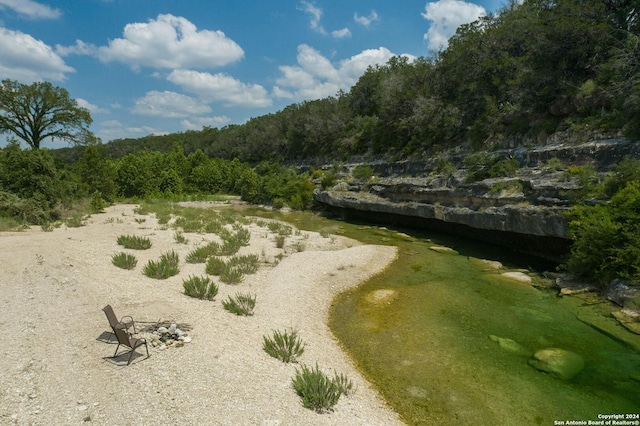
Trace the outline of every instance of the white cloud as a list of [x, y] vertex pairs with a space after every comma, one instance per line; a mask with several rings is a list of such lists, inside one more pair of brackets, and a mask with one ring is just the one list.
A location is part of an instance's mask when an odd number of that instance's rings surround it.
[[128, 64], [137, 70], [141, 67], [167, 68], [171, 69], [184, 67], [207, 68], [219, 67], [240, 60], [244, 55], [242, 48], [221, 31], [197, 30], [196, 26], [186, 19], [168, 14], [161, 15], [155, 20], [151, 20], [147, 23], [135, 23], [127, 24], [124, 29], [123, 37], [109, 41], [109, 45], [98, 48], [98, 56], [103, 62], [118, 61]]
[[312, 3], [305, 1], [301, 1], [298, 9], [310, 15], [310, 28], [322, 34], [326, 34], [326, 31], [320, 23], [321, 18], [323, 13], [322, 9], [316, 7], [314, 3]]
[[182, 69], [172, 71], [167, 78], [169, 81], [192, 93], [196, 94], [203, 99], [210, 102], [217, 101], [222, 102], [227, 106], [254, 107], [264, 107], [271, 106], [272, 102], [263, 86], [256, 84], [246, 84], [226, 74], [222, 73], [213, 74]]
[[211, 112], [211, 108], [207, 105], [194, 98], [174, 92], [166, 91], [162, 92], [156, 91], [150, 91], [143, 97], [136, 100], [132, 113], [148, 116], [158, 116], [168, 118], [182, 118], [207, 114]]
[[375, 10], [372, 10], [369, 16], [359, 16], [356, 12], [354, 15], [354, 21], [366, 27], [368, 27], [374, 22], [379, 20], [379, 16]]
[[51, 47], [27, 34], [0, 27], [0, 75], [4, 78], [14, 79], [26, 83], [47, 79], [55, 81], [63, 81], [68, 73], [76, 72], [73, 68], [66, 65], [63, 59], [51, 49]]
[[89, 103], [88, 101], [82, 98], [77, 98], [76, 101], [79, 107], [86, 108], [91, 114], [104, 113], [108, 113], [108, 110], [101, 108], [94, 104]]
[[71, 46], [64, 46], [57, 44], [56, 47], [56, 53], [64, 57], [72, 54], [81, 55], [93, 55], [96, 53], [97, 49], [95, 45], [88, 43], [86, 43], [80, 40], [76, 40], [76, 44]]
[[476, 20], [480, 17], [486, 15], [486, 10], [481, 6], [459, 0], [438, 0], [440, 1], [427, 3], [425, 7], [425, 12], [421, 14], [425, 19], [431, 21], [430, 28], [423, 38], [428, 42], [428, 46], [430, 50], [438, 51], [446, 48], [448, 44], [448, 39], [454, 34], [460, 25], [472, 22]]
[[10, 9], [22, 16], [31, 19], [55, 19], [61, 16], [61, 12], [57, 9], [53, 9], [49, 6], [38, 3], [32, 0], [0, 0], [0, 10]]
[[335, 38], [341, 39], [342, 38], [347, 38], [351, 37], [351, 32], [348, 28], [344, 28], [340, 30], [336, 30], [331, 33], [331, 35]]
[[304, 44], [298, 47], [297, 66], [279, 66], [280, 71], [284, 75], [276, 80], [277, 85], [273, 89], [272, 95], [277, 98], [304, 100], [317, 99], [335, 95], [340, 89], [348, 90], [366, 70], [368, 66], [377, 64], [384, 65], [395, 54], [383, 47], [376, 49], [369, 49], [339, 62], [336, 66], [314, 49]]
[[189, 130], [201, 130], [204, 126], [211, 127], [219, 127], [224, 125], [230, 122], [232, 120], [228, 117], [224, 115], [223, 116], [205, 117], [198, 117], [187, 119], [181, 121], [181, 125], [185, 128]]

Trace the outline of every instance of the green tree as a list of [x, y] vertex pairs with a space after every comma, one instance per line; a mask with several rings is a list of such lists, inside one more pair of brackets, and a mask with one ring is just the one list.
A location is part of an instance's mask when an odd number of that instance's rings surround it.
[[95, 146], [89, 146], [85, 148], [80, 158], [73, 166], [73, 170], [80, 178], [83, 183], [87, 186], [86, 190], [87, 194], [93, 194], [97, 191], [104, 200], [109, 201], [113, 201], [116, 195], [116, 186], [115, 182], [116, 172], [114, 164], [105, 158], [104, 152], [105, 150], [103, 145], [97, 145]]
[[85, 145], [98, 143], [98, 139], [88, 129], [92, 121], [89, 111], [85, 108], [79, 107], [76, 101], [72, 99], [66, 89], [54, 86], [48, 82], [35, 82], [29, 86], [12, 80], [4, 79], [0, 85], [0, 133], [10, 132], [25, 142], [33, 149], [39, 149], [42, 141], [48, 138], [64, 140], [71, 143]]

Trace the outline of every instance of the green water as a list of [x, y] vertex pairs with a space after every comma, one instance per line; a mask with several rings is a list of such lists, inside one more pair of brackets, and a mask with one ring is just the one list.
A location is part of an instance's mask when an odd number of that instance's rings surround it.
[[[577, 297], [557, 297], [556, 293], [504, 278], [481, 262], [480, 258], [504, 261], [510, 267], [528, 267], [527, 260], [509, 257], [512, 253], [476, 243], [442, 236], [425, 235], [412, 238], [384, 228], [364, 227], [305, 214], [279, 216], [303, 229], [330, 229], [368, 243], [397, 245], [400, 255], [390, 268], [355, 290], [345, 293], [337, 299], [331, 314], [330, 326], [360, 369], [408, 424], [423, 425], [508, 425], [552, 425], [556, 421], [579, 420], [598, 420], [598, 414], [636, 413], [640, 411], [640, 354], [577, 319], [578, 315], [590, 314], [610, 322], [610, 305], [588, 303]], [[526, 362], [534, 351], [555, 346], [579, 354], [585, 359], [585, 369], [571, 380], [561, 380], [533, 368]], [[510, 339], [520, 344], [517, 351], [504, 349], [488, 336]], [[375, 290], [392, 290], [393, 295], [386, 303], [371, 303]], [[429, 249], [435, 243], [449, 245], [461, 253], [439, 253]], [[534, 274], [534, 282], [541, 283], [544, 279]]]

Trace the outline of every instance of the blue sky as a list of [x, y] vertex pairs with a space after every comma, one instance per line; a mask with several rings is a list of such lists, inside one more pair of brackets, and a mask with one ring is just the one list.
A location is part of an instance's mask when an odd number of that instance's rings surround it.
[[[476, 19], [483, 14], [497, 11], [504, 3], [496, 0], [484, 0], [474, 3], [457, 0], [366, 0], [279, 0], [273, 1], [201, 0], [0, 0], [0, 79], [10, 78], [28, 84], [37, 81], [47, 81], [65, 88], [80, 105], [89, 109], [93, 119], [91, 130], [106, 143], [112, 139], [178, 132], [243, 123], [250, 118], [278, 111], [290, 104], [334, 95], [341, 89], [347, 92], [369, 65], [384, 64], [392, 55], [427, 56], [443, 47], [459, 25]], [[45, 141], [43, 147], [55, 148], [67, 145], [61, 142]]]

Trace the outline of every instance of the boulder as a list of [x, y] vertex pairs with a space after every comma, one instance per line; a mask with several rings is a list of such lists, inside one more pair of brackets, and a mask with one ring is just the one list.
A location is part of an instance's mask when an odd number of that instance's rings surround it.
[[528, 275], [522, 272], [513, 271], [511, 272], [506, 272], [499, 274], [502, 276], [506, 278], [512, 279], [523, 283], [529, 284], [532, 282], [532, 278]]
[[498, 343], [499, 347], [506, 351], [521, 355], [530, 355], [530, 351], [522, 345], [514, 340], [493, 335], [490, 335], [489, 338], [492, 341]]
[[558, 348], [548, 348], [536, 351], [527, 363], [538, 370], [549, 373], [556, 377], [564, 380], [568, 380], [574, 377], [584, 369], [584, 360], [581, 356], [573, 352]]

